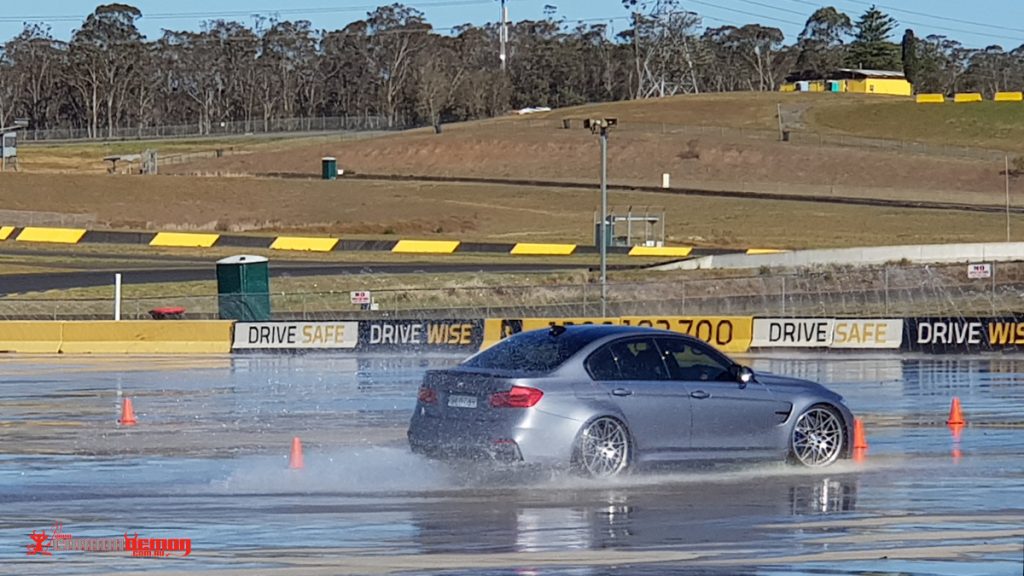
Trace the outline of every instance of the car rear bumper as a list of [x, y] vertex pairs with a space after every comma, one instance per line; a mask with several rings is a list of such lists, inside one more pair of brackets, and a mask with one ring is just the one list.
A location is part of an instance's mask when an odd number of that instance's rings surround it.
[[414, 414], [407, 434], [411, 450], [415, 453], [438, 459], [466, 459], [507, 463], [521, 462], [548, 465], [568, 465], [580, 423], [574, 420], [527, 408], [508, 420], [487, 421], [444, 418], [424, 414], [419, 410]]

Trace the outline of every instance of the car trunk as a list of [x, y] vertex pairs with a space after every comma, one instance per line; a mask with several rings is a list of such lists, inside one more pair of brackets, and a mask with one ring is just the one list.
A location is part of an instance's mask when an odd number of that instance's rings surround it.
[[486, 421], [511, 420], [520, 415], [520, 410], [491, 407], [491, 398], [493, 394], [507, 391], [513, 386], [513, 379], [498, 374], [481, 371], [470, 372], [459, 370], [431, 370], [426, 373], [422, 387], [432, 389], [436, 395], [436, 402], [428, 404], [420, 403], [426, 416], [458, 420], [482, 420]]

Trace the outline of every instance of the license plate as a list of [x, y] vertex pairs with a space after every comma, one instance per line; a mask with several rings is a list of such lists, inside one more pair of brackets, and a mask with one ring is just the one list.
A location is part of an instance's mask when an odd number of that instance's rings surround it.
[[452, 395], [448, 397], [448, 407], [469, 408], [477, 408], [477, 397], [468, 395]]

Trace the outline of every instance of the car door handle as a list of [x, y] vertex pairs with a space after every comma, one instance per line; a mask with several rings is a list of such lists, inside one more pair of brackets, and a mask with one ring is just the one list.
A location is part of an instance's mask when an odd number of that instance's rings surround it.
[[632, 390], [624, 388], [616, 388], [611, 391], [611, 395], [618, 396], [630, 396], [634, 393]]
[[702, 390], [691, 392], [690, 397], [697, 399], [705, 399], [710, 398], [711, 394]]

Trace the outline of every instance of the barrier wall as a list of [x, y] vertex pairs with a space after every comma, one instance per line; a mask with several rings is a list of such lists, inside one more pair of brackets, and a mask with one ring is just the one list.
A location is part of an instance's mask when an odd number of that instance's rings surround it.
[[63, 322], [56, 321], [30, 322], [6, 321], [0, 323], [0, 351], [5, 352], [28, 353], [45, 353], [54, 354], [59, 352], [60, 348]]
[[214, 354], [231, 352], [232, 321], [143, 321], [11, 322], [0, 322], [0, 350], [7, 352], [26, 353], [111, 354]]
[[493, 345], [513, 334], [557, 325], [603, 324], [653, 327], [695, 336], [728, 353], [775, 349], [884, 350], [931, 354], [1024, 351], [1024, 316], [988, 317], [867, 318], [757, 318], [742, 316], [625, 316], [604, 318], [540, 318], [388, 320], [314, 322], [246, 322], [166, 320], [158, 321], [0, 321], [0, 352], [39, 354], [224, 354], [234, 351], [351, 351], [393, 353], [421, 351], [444, 351], [467, 355]]
[[554, 325], [595, 324], [642, 326], [674, 331], [696, 337], [710, 343], [724, 352], [743, 352], [749, 349], [751, 343], [753, 318], [736, 316], [732, 317], [688, 316], [625, 316], [627, 317], [589, 318], [532, 318], [510, 319], [486, 319], [485, 323], [483, 348], [489, 347], [501, 339], [519, 332], [547, 328]]

